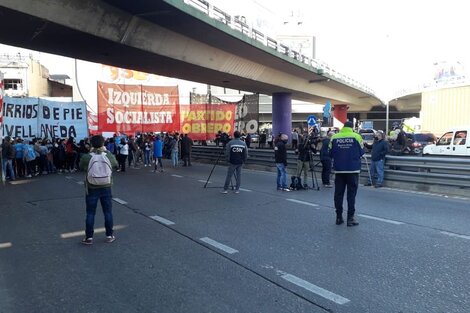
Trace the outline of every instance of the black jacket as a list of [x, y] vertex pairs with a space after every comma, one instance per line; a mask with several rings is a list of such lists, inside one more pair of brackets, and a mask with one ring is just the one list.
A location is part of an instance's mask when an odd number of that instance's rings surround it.
[[275, 150], [275, 163], [283, 163], [286, 167], [287, 165], [287, 150], [284, 142], [280, 140], [276, 143]]
[[329, 150], [330, 138], [324, 138], [322, 141], [322, 146], [320, 152], [320, 160], [324, 161], [331, 160], [330, 153], [329, 155]]
[[225, 148], [225, 153], [228, 161], [232, 164], [237, 165], [242, 164], [247, 160], [248, 156], [248, 149], [246, 143], [238, 138], [234, 138], [228, 142]]

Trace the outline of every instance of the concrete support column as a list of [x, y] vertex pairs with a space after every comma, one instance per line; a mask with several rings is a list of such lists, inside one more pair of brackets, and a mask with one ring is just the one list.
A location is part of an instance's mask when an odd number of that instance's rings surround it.
[[336, 104], [335, 106], [334, 104], [333, 125], [335, 127], [342, 128], [344, 124], [347, 120], [347, 112], [349, 107], [345, 104]]
[[289, 135], [289, 142], [291, 141], [292, 123], [292, 98], [290, 93], [272, 93], [272, 126], [273, 136], [276, 137], [279, 133], [283, 133]]

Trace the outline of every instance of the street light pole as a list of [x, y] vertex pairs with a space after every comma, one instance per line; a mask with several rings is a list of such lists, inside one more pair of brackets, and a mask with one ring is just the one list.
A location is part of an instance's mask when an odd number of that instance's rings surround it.
[[389, 106], [390, 102], [387, 102], [386, 107], [386, 125], [385, 134], [387, 135], [389, 131]]

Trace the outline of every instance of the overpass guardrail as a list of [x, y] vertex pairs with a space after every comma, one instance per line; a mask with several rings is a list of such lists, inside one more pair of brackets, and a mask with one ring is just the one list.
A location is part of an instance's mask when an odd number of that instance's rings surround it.
[[[431, 157], [411, 156], [387, 156], [385, 162], [385, 171], [384, 186], [408, 190], [436, 193], [445, 195], [470, 196], [470, 158]], [[250, 149], [246, 167], [266, 171], [276, 171], [274, 159], [274, 151], [271, 149]], [[192, 152], [192, 158], [199, 161], [215, 163], [219, 157], [219, 164], [227, 164], [223, 155], [223, 151], [222, 147], [205, 146], [194, 146]], [[366, 159], [362, 158], [362, 168], [360, 176], [361, 183], [365, 183], [369, 174], [368, 169], [370, 165], [370, 156], [366, 154]], [[295, 171], [297, 162], [297, 155], [292, 151], [288, 151], [288, 174], [293, 175]], [[319, 158], [319, 154], [315, 154], [312, 161], [317, 179], [321, 183], [321, 174], [322, 166]]]
[[367, 86], [348, 76], [337, 71], [325, 62], [317, 59], [306, 56], [300, 52], [293, 49], [281, 43], [249, 25], [244, 17], [239, 15], [233, 16], [227, 13], [205, 0], [184, 0], [184, 3], [193, 7], [206, 14], [210, 17], [230, 27], [276, 51], [302, 63], [312, 68], [315, 72], [328, 75], [332, 78], [361, 90], [371, 95], [375, 95], [375, 91]]

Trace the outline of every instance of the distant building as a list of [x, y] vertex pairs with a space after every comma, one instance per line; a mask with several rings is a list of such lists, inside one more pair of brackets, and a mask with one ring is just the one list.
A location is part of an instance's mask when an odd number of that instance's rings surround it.
[[[0, 54], [0, 71], [4, 77], [4, 94], [11, 97], [72, 97], [72, 86], [66, 84], [65, 79], [69, 77], [65, 75], [50, 75], [48, 69], [32, 58], [32, 56], [26, 56], [19, 54]], [[59, 76], [59, 78], [54, 79], [54, 76]]]

